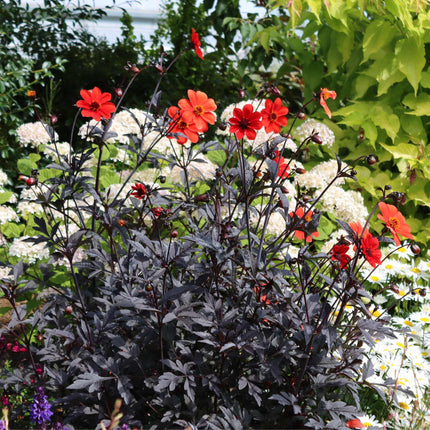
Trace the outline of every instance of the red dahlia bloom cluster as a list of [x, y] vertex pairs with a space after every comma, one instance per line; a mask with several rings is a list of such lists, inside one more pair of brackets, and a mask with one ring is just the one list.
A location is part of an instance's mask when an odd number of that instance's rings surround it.
[[[178, 103], [179, 107], [171, 106], [168, 110], [168, 114], [171, 118], [171, 124], [169, 128], [167, 137], [172, 138], [176, 138], [179, 144], [184, 144], [189, 140], [195, 144], [199, 138], [198, 133], [208, 131], [208, 124], [214, 125], [216, 117], [214, 113], [217, 107], [213, 99], [209, 98], [204, 92], [191, 90], [188, 91], [188, 99], [181, 99]], [[180, 134], [175, 136], [175, 132]]]
[[131, 186], [132, 190], [135, 190], [129, 194], [137, 199], [141, 199], [140, 200], [146, 197], [147, 193], [147, 191], [145, 187], [142, 183], [135, 183], [135, 184]]
[[336, 260], [340, 262], [340, 265], [341, 269], [345, 268], [351, 259], [351, 258], [347, 253], [349, 249], [349, 245], [343, 244], [338, 244], [333, 247], [332, 252], [331, 260]]
[[201, 43], [199, 39], [199, 34], [195, 32], [194, 28], [192, 28], [191, 41], [194, 50], [196, 54], [199, 58], [204, 59], [203, 56], [203, 54], [200, 47], [201, 47]]
[[286, 116], [289, 111], [287, 107], [283, 106], [281, 98], [277, 98], [274, 102], [268, 98], [265, 102], [265, 108], [260, 112], [254, 111], [254, 107], [250, 104], [246, 104], [243, 109], [235, 108], [233, 112], [233, 117], [229, 119], [230, 127], [229, 131], [235, 134], [239, 140], [245, 136], [250, 140], [256, 139], [256, 131], [261, 129], [264, 126], [266, 133], [279, 133], [282, 127], [286, 125], [288, 121]]
[[305, 233], [305, 227], [308, 231], [308, 226], [304, 225], [312, 221], [313, 211], [309, 210], [305, 213], [303, 207], [299, 207], [295, 212], [292, 212], [288, 215], [292, 218], [296, 217], [301, 220], [302, 220], [299, 224], [300, 229], [295, 230], [294, 233], [295, 237], [300, 240], [304, 240], [307, 242], [312, 242], [313, 238], [319, 238], [319, 232], [317, 231], [312, 232], [311, 231], [309, 235], [307, 230]]

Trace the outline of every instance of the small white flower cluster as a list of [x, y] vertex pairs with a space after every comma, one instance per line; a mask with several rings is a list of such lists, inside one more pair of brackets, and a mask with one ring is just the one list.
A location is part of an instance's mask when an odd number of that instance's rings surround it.
[[58, 142], [54, 143], [50, 143], [46, 144], [43, 152], [51, 159], [58, 159], [58, 158], [57, 154], [61, 156], [68, 156], [72, 152], [70, 144], [67, 142]]
[[[336, 160], [330, 160], [321, 163], [315, 166], [310, 170], [296, 178], [297, 183], [301, 186], [310, 189], [316, 188], [317, 189], [323, 189], [335, 178], [338, 171], [338, 165]], [[338, 178], [333, 184], [338, 186], [345, 183], [345, 178]], [[344, 163], [342, 163], [342, 168], [348, 166]]]
[[[24, 148], [29, 146], [35, 148], [42, 144], [47, 144], [51, 142], [51, 137], [46, 129], [48, 126], [39, 121], [40, 122], [27, 123], [23, 124], [16, 130], [19, 142]], [[55, 133], [55, 140], [58, 140], [58, 135], [59, 134]]]
[[23, 188], [21, 192], [19, 200], [16, 208], [17, 212], [23, 216], [32, 215], [39, 215], [44, 213], [43, 208], [41, 204], [34, 202], [37, 198], [37, 194], [33, 188]]
[[[188, 181], [202, 180], [206, 180], [214, 177], [216, 172], [216, 167], [204, 154], [200, 154], [196, 157], [199, 159], [204, 161], [203, 162], [193, 161], [187, 166]], [[185, 173], [183, 169], [178, 166], [174, 166], [171, 171], [169, 178], [173, 183], [185, 183]]]
[[298, 141], [302, 142], [302, 141], [316, 133], [318, 133], [318, 135], [322, 140], [322, 144], [328, 147], [330, 147], [334, 144], [335, 140], [335, 136], [333, 132], [329, 127], [324, 124], [313, 119], [307, 119], [304, 123], [297, 127], [294, 132], [294, 136]]
[[23, 236], [15, 239], [9, 248], [9, 255], [17, 257], [22, 259], [31, 264], [35, 263], [37, 260], [44, 259], [49, 257], [49, 249], [42, 243], [35, 244], [25, 240], [29, 238], [29, 236]]
[[13, 221], [19, 222], [19, 217], [16, 213], [14, 209], [8, 206], [2, 205], [0, 205], [0, 225], [2, 225], [8, 222], [12, 222]]
[[334, 213], [336, 217], [345, 222], [359, 222], [363, 225], [365, 223], [368, 216], [368, 211], [364, 204], [364, 200], [362, 196], [358, 191], [350, 190], [345, 190], [337, 186], [332, 186], [323, 194], [320, 201], [322, 210]]
[[0, 186], [1, 188], [10, 183], [9, 179], [6, 173], [1, 169], [0, 170]]

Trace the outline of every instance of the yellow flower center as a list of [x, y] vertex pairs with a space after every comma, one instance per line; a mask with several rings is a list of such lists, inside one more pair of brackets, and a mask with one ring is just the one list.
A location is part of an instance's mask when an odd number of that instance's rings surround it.
[[413, 323], [409, 321], [405, 320], [404, 323], [406, 325], [410, 327], [414, 326], [413, 325]]
[[404, 402], [399, 402], [399, 406], [403, 409], [405, 410], [409, 410], [410, 409], [408, 404]]
[[390, 217], [388, 222], [391, 227], [393, 230], [397, 230], [399, 228], [400, 224], [400, 222], [398, 218], [396, 217]]

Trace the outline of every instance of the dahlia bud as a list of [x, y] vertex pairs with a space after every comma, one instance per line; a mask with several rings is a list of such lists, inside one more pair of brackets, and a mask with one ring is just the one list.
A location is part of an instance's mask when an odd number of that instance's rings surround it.
[[153, 208], [152, 211], [155, 217], [159, 217], [162, 213], [163, 212], [163, 208], [159, 207], [155, 207], [157, 208]]
[[32, 99], [36, 98], [36, 91], [34, 90], [28, 90], [27, 92], [27, 96], [30, 98], [34, 98]]
[[387, 190], [391, 190], [392, 186], [391, 188], [391, 185], [385, 185], [384, 189]]
[[311, 136], [311, 140], [315, 143], [319, 144], [319, 145], [323, 144], [323, 142], [321, 138], [318, 134], [314, 134]]
[[145, 286], [145, 290], [148, 292], [152, 291], [153, 290], [153, 286], [150, 284], [149, 284]]
[[379, 161], [377, 156], [373, 154], [371, 154], [365, 159], [367, 159], [367, 163], [370, 165], [372, 165], [378, 162]]
[[160, 182], [160, 183], [164, 184], [166, 181], [166, 176], [160, 175], [158, 178], [158, 179]]
[[37, 184], [37, 182], [38, 182], [36, 178], [32, 177], [31, 177], [26, 180], [26, 184], [29, 188], [30, 187]]
[[128, 223], [128, 221], [123, 219], [119, 219], [118, 222], [119, 225], [122, 226], [126, 226]]
[[306, 173], [306, 170], [303, 168], [296, 168], [295, 170], [298, 174], [302, 174]]
[[122, 89], [118, 87], [119, 88], [115, 88], [114, 93], [115, 91], [116, 96], [120, 98], [123, 94], [123, 90]]
[[281, 95], [281, 93], [278, 87], [272, 85], [269, 89], [270, 93], [274, 95], [279, 96]]
[[426, 290], [425, 288], [421, 288], [419, 291], [419, 295], [422, 297], [425, 297], [426, 295]]
[[420, 248], [416, 243], [412, 243], [410, 247], [412, 252], [413, 252], [414, 255], [419, 255], [420, 253]]
[[397, 285], [393, 283], [388, 287], [392, 290], [390, 291], [392, 291], [396, 294], [398, 294], [400, 290], [399, 289]]
[[170, 232], [170, 236], [173, 238], [176, 238], [178, 236], [178, 232], [177, 230], [173, 230]]
[[297, 119], [304, 120], [306, 119], [306, 114], [302, 112], [299, 112], [297, 116], [299, 118]]
[[51, 125], [55, 126], [54, 125], [58, 122], [58, 116], [56, 114], [52, 114], [50, 117], [50, 121]]
[[227, 123], [223, 122], [221, 123], [220, 123], [218, 127], [221, 131], [225, 131], [227, 128]]
[[240, 98], [244, 98], [246, 96], [245, 89], [241, 89], [238, 91], [239, 95]]
[[67, 305], [69, 306], [66, 306], [65, 311], [65, 313], [70, 315], [71, 314], [73, 313], [73, 309], [71, 305]]
[[355, 170], [351, 170], [350, 174], [353, 176], [357, 175], [357, 171]]

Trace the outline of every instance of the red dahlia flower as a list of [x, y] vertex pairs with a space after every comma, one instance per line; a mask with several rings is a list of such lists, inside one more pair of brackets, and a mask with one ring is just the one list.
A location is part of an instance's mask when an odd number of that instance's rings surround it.
[[268, 99], [265, 102], [265, 108], [261, 111], [262, 117], [262, 122], [266, 132], [268, 133], [272, 132], [279, 133], [281, 128], [286, 125], [288, 121], [285, 114], [288, 114], [289, 110], [288, 108], [282, 105], [282, 100], [278, 97], [273, 103], [272, 100]]
[[134, 190], [130, 195], [137, 199], [141, 199], [140, 200], [146, 197], [147, 193], [145, 186], [141, 183], [136, 183], [130, 187]]
[[[168, 114], [172, 119], [171, 125], [169, 128], [167, 137], [173, 139], [171, 138], [176, 138], [178, 143], [182, 145], [186, 143], [188, 139], [194, 143], [198, 142], [199, 138], [198, 134], [198, 130], [196, 126], [193, 122], [187, 122], [183, 117], [182, 112], [175, 106], [171, 106], [168, 110]], [[186, 136], [173, 136], [174, 133], [180, 133]]]
[[81, 90], [80, 94], [83, 99], [84, 100], [80, 100], [76, 103], [77, 107], [82, 109], [81, 113], [83, 117], [90, 117], [99, 122], [102, 116], [105, 120], [111, 118], [111, 113], [115, 112], [115, 105], [112, 103], [110, 101], [112, 97], [110, 93], [102, 93], [98, 87], [95, 87], [91, 90]]
[[192, 44], [195, 52], [199, 58], [204, 59], [203, 56], [203, 54], [200, 47], [201, 45], [201, 43], [199, 39], [199, 34], [195, 32], [194, 28], [192, 28], [191, 41]]
[[217, 107], [213, 99], [208, 97], [204, 92], [196, 91], [189, 89], [188, 94], [189, 100], [185, 99], [179, 100], [178, 105], [181, 108], [182, 118], [186, 123], [194, 123], [199, 132], [203, 132], [208, 130], [208, 124], [214, 124], [216, 118], [214, 112], [217, 108]]
[[277, 172], [278, 177], [284, 178], [288, 178], [289, 176], [288, 170], [289, 171], [290, 170], [290, 166], [286, 163], [284, 156], [280, 156], [279, 151], [275, 151], [275, 153], [276, 157], [272, 160], [278, 164], [278, 174]]
[[346, 424], [347, 427], [351, 429], [357, 429], [366, 428], [366, 424], [365, 426], [360, 420], [356, 419], [351, 419], [353, 420], [349, 420]]
[[241, 139], [245, 136], [250, 140], [256, 139], [256, 130], [261, 129], [263, 125], [260, 119], [262, 113], [253, 111], [254, 107], [250, 104], [246, 104], [243, 109], [235, 108], [233, 112], [233, 117], [229, 119], [231, 125], [229, 131], [236, 134], [237, 139]]
[[382, 254], [379, 248], [379, 240], [375, 237], [372, 236], [372, 234], [367, 232], [363, 236], [361, 240], [361, 250], [364, 256], [368, 262], [372, 267], [376, 267], [376, 265], [381, 265], [381, 260]]
[[381, 211], [382, 215], [378, 214], [377, 217], [386, 223], [386, 227], [390, 230], [397, 246], [401, 244], [399, 237], [399, 235], [403, 236], [410, 239], [414, 239], [410, 227], [406, 222], [403, 216], [395, 206], [380, 202], [378, 205]]
[[[303, 220], [307, 223], [311, 221], [312, 219], [313, 213], [311, 210], [307, 211], [306, 216], [302, 207], [300, 207], [294, 212], [292, 212], [288, 215], [292, 218], [295, 216]], [[310, 235], [302, 230], [295, 230], [294, 233], [296, 238], [300, 240], [306, 240], [306, 242], [312, 242], [313, 239], [312, 236], [316, 238], [319, 237], [319, 231], [311, 232]]]
[[346, 254], [349, 250], [349, 246], [344, 244], [338, 244], [333, 247], [332, 252], [331, 260], [339, 260], [341, 269], [345, 268], [350, 260], [351, 260], [351, 257]]
[[332, 115], [332, 114], [330, 110], [327, 105], [326, 101], [329, 97], [330, 98], [334, 100], [336, 99], [337, 95], [335, 91], [331, 91], [326, 88], [321, 88], [320, 91], [320, 104], [330, 119]]

